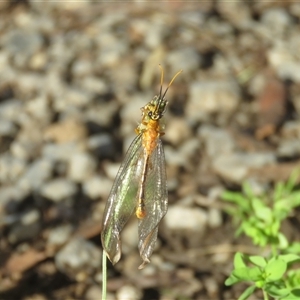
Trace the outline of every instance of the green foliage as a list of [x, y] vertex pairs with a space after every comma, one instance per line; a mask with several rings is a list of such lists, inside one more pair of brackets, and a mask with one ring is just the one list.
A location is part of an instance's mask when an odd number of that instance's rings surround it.
[[244, 234], [251, 238], [253, 244], [262, 247], [267, 247], [272, 250], [269, 257], [257, 256], [251, 256], [240, 253], [236, 253], [234, 259], [234, 269], [224, 284], [228, 286], [241, 282], [248, 282], [251, 284], [242, 294], [238, 300], [246, 299], [255, 292], [256, 289], [262, 289], [265, 300], [271, 297], [282, 300], [295, 299], [300, 299], [300, 270], [294, 269], [295, 265], [300, 262], [300, 243], [289, 243], [284, 234], [280, 231], [282, 221], [286, 219], [293, 212], [294, 208], [300, 205], [300, 191], [295, 190], [295, 184], [299, 173], [294, 171], [287, 183], [280, 183], [276, 184], [272, 195], [263, 194], [259, 196], [255, 195], [248, 184], [244, 184], [242, 193], [226, 191], [223, 195], [223, 199], [231, 203], [228, 213], [232, 215], [239, 228], [236, 232], [237, 235]]

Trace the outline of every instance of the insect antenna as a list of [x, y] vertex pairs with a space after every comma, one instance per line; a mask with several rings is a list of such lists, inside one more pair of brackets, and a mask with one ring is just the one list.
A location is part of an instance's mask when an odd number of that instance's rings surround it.
[[170, 82], [167, 87], [162, 97], [163, 100], [168, 90], [177, 76], [181, 73], [182, 73], [182, 70], [179, 71], [175, 74]]
[[164, 75], [163, 69], [159, 63], [159, 66], [161, 70], [161, 77], [160, 88], [159, 99], [161, 99], [162, 93], [162, 87], [163, 83]]

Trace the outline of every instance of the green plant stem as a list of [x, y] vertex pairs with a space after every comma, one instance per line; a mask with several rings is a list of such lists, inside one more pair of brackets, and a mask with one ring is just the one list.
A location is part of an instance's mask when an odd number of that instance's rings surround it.
[[269, 298], [267, 293], [264, 289], [263, 292], [264, 300], [269, 300]]
[[102, 300], [106, 300], [107, 290], [107, 260], [105, 251], [103, 249], [102, 262]]

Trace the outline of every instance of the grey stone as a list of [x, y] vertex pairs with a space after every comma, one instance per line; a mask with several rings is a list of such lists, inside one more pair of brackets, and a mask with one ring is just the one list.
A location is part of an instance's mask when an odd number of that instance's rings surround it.
[[213, 167], [216, 173], [223, 177], [225, 179], [237, 183], [242, 183], [251, 167], [254, 168], [262, 167], [266, 165], [276, 163], [276, 157], [274, 153], [228, 153], [220, 155], [213, 160]]
[[194, 122], [206, 120], [211, 114], [216, 113], [221, 113], [228, 116], [236, 110], [240, 100], [240, 91], [236, 83], [232, 80], [215, 80], [215, 81], [204, 80], [199, 82], [195, 82], [190, 85], [190, 92], [189, 101], [187, 105], [186, 111], [187, 117], [190, 122]]
[[198, 133], [199, 136], [201, 140], [204, 144], [206, 149], [207, 154], [212, 158], [214, 158], [218, 156], [222, 153], [229, 153], [233, 152], [236, 147], [235, 143], [231, 135], [226, 130], [208, 125], [204, 125], [199, 128]]
[[16, 158], [8, 152], [0, 156], [0, 182], [5, 183], [13, 182], [17, 180], [25, 171], [26, 167], [26, 163], [24, 159]]
[[42, 156], [54, 162], [55, 162], [59, 161], [68, 162], [70, 157], [70, 153], [73, 153], [77, 146], [76, 143], [71, 142], [69, 143], [58, 144], [54, 144], [48, 143], [50, 144], [45, 144], [42, 149]]
[[8, 241], [12, 244], [18, 243], [24, 241], [34, 238], [38, 235], [41, 229], [40, 218], [40, 212], [34, 209], [23, 214], [19, 222], [15, 224], [10, 228], [8, 236]]
[[70, 157], [68, 175], [69, 178], [76, 182], [82, 182], [92, 176], [97, 166], [97, 164], [94, 158], [90, 154], [86, 153], [75, 153], [70, 155]]
[[69, 224], [65, 224], [67, 225], [62, 225], [51, 229], [49, 233], [47, 242], [49, 246], [60, 246], [67, 242], [71, 235], [73, 231], [73, 229], [71, 225]]
[[277, 153], [278, 157], [285, 158], [292, 158], [296, 156], [299, 156], [300, 152], [300, 143], [299, 139], [288, 139], [290, 140], [286, 140], [280, 141], [280, 144], [277, 150]]
[[0, 119], [0, 136], [14, 136], [16, 134], [17, 130], [17, 129], [16, 125], [12, 122], [4, 119]]
[[[201, 245], [201, 238], [205, 231], [207, 227], [208, 222], [208, 218], [207, 213], [203, 210], [199, 208], [186, 207], [177, 205], [169, 206], [168, 212], [164, 218], [163, 221], [164, 226], [162, 232], [169, 243], [175, 247], [182, 247], [183, 240], [185, 247], [197, 247]], [[197, 238], [194, 237], [197, 236]]]
[[37, 159], [29, 165], [26, 171], [23, 175], [19, 180], [19, 185], [24, 188], [29, 189], [35, 190], [39, 190], [48, 179], [51, 178], [52, 173], [53, 169], [53, 164], [50, 160], [46, 159]]
[[86, 274], [86, 276], [93, 274], [101, 265], [101, 260], [102, 254], [100, 250], [92, 243], [81, 238], [74, 238], [57, 253], [55, 257], [55, 263], [58, 269], [63, 273], [68, 274], [71, 278], [75, 278], [81, 277], [82, 273]]
[[3, 44], [8, 51], [13, 54], [30, 55], [34, 53], [42, 46], [43, 42], [41, 35], [39, 33], [22, 30], [11, 30], [4, 36], [3, 40]]
[[167, 61], [172, 67], [172, 73], [178, 72], [181, 68], [185, 72], [193, 72], [199, 69], [200, 64], [202, 59], [201, 54], [197, 52], [195, 48], [189, 47], [185, 48], [181, 48], [170, 52], [167, 57]]
[[62, 178], [58, 179], [54, 179], [44, 184], [41, 189], [41, 195], [52, 201], [57, 202], [61, 201], [68, 198], [72, 196], [76, 193], [77, 189], [77, 188], [76, 184], [68, 179]]
[[0, 115], [1, 119], [5, 119], [11, 121], [17, 121], [23, 108], [23, 105], [21, 101], [16, 99], [10, 99], [0, 103]]
[[96, 176], [98, 175], [88, 178], [83, 184], [83, 189], [84, 193], [92, 199], [98, 200], [100, 197], [106, 199], [108, 196], [112, 185], [112, 181], [107, 178], [103, 176]]

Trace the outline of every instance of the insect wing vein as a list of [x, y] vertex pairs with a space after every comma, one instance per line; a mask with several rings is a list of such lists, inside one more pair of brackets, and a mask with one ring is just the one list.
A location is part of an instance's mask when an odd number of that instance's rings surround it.
[[158, 139], [156, 147], [150, 157], [149, 162], [149, 167], [148, 167], [145, 185], [145, 203], [146, 215], [143, 219], [139, 220], [139, 225], [138, 229], [139, 233], [139, 247], [140, 255], [144, 262], [140, 267], [141, 268], [150, 261], [149, 258], [153, 251], [157, 237], [158, 227], [159, 223], [166, 213], [167, 212], [168, 194], [166, 180], [166, 173], [164, 152], [161, 140]]
[[113, 264], [117, 263], [121, 256], [121, 248], [120, 233], [132, 214], [136, 206], [136, 198], [141, 169], [139, 161], [143, 156], [143, 151], [141, 135], [140, 133], [134, 140], [129, 148], [121, 165], [113, 185], [108, 199], [106, 205], [104, 213], [103, 224], [101, 235], [102, 245], [110, 260]]

